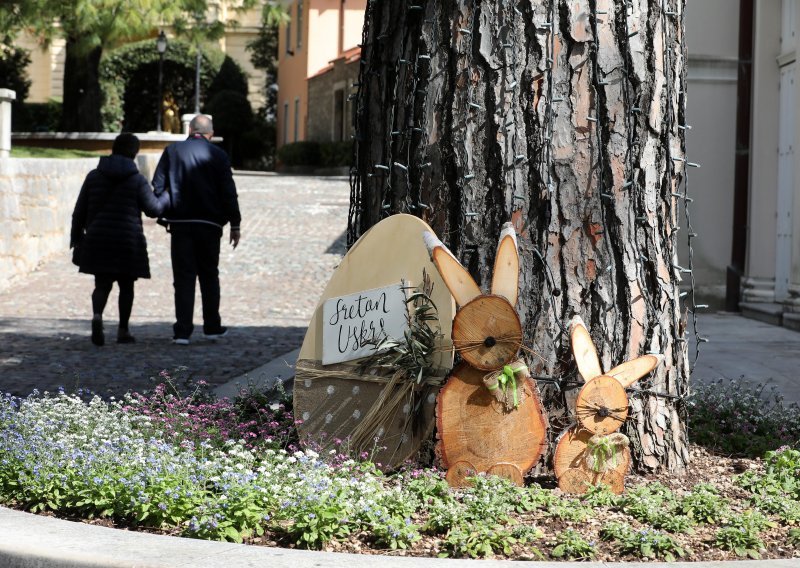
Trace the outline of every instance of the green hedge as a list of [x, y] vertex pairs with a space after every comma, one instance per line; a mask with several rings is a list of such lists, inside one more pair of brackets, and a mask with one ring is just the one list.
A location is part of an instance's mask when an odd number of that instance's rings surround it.
[[283, 145], [278, 150], [278, 161], [285, 166], [300, 166], [329, 168], [338, 167], [347, 167], [351, 166], [353, 146], [351, 141], [331, 142], [302, 141]]
[[[127, 44], [107, 54], [100, 63], [100, 78], [104, 96], [102, 113], [104, 130], [112, 132], [123, 130], [142, 132], [155, 129], [159, 110], [158, 95], [158, 72], [159, 58], [155, 38]], [[162, 93], [172, 93], [180, 114], [193, 112], [195, 93], [195, 68], [196, 56], [192, 46], [183, 40], [172, 38], [164, 55]], [[201, 111], [206, 101], [224, 89], [232, 89], [247, 96], [247, 76], [234, 61], [217, 49], [205, 47], [201, 53], [200, 78]]]
[[55, 101], [51, 101], [46, 103], [29, 103], [15, 104], [12, 108], [13, 113], [12, 118], [12, 127], [15, 132], [50, 132], [57, 131], [61, 122], [62, 106], [60, 102]]

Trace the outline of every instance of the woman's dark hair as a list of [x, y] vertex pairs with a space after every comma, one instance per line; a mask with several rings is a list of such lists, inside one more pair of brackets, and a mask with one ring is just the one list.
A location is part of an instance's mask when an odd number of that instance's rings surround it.
[[129, 158], [134, 159], [138, 152], [140, 147], [140, 142], [137, 136], [131, 133], [122, 133], [115, 138], [112, 148], [112, 153], [128, 157]]

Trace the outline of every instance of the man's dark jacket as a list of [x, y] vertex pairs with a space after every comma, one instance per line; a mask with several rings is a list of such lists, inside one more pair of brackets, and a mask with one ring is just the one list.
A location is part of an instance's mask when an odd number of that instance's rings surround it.
[[168, 196], [156, 197], [145, 177], [140, 174], [134, 160], [124, 156], [113, 154], [100, 159], [97, 168], [88, 174], [80, 191], [72, 217], [71, 240], [70, 247], [80, 245], [74, 258], [81, 272], [92, 274], [111, 274], [136, 278], [150, 278], [146, 239], [142, 227], [141, 212], [153, 218], [161, 215], [168, 203]]
[[233, 180], [230, 162], [225, 152], [212, 144], [201, 135], [190, 135], [188, 139], [168, 146], [163, 153], [152, 181], [157, 196], [168, 190], [172, 204], [164, 214], [165, 220], [170, 223], [191, 222], [202, 222], [211, 223], [221, 227], [230, 222], [233, 228], [239, 228], [241, 219], [236, 188]]

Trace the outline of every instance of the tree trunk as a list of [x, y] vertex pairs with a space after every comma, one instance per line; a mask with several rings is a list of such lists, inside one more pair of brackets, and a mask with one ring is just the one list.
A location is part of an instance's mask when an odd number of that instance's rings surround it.
[[97, 132], [102, 131], [101, 109], [102, 103], [102, 97], [99, 79], [99, 64], [102, 53], [102, 48], [94, 47], [87, 52], [79, 47], [79, 41], [68, 37], [66, 43], [63, 89], [62, 122], [62, 130], [68, 132]]
[[538, 355], [528, 358], [534, 374], [546, 377], [539, 382], [550, 421], [550, 442], [574, 420], [574, 400], [580, 381], [570, 351], [567, 323], [574, 315], [582, 315], [597, 346], [603, 371], [646, 352], [664, 353], [664, 363], [639, 385], [643, 392], [630, 392], [631, 410], [626, 427], [636, 468], [679, 470], [689, 461], [683, 401], [688, 389], [689, 369], [681, 315], [676, 238], [684, 162], [684, 0], [633, 0], [626, 5], [608, 0], [440, 0], [369, 0], [362, 49], [361, 73], [354, 117], [356, 143], [349, 226], [349, 243], [386, 215], [407, 211], [427, 221], [485, 289], [489, 285], [498, 236], [504, 221], [512, 220], [520, 239], [520, 310], [525, 344]]

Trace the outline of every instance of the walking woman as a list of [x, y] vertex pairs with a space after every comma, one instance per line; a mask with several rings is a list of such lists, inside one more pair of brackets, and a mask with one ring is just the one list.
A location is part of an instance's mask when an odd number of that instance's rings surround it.
[[140, 174], [134, 159], [139, 149], [139, 139], [131, 133], [122, 133], [114, 141], [111, 155], [101, 157], [97, 168], [88, 174], [81, 189], [73, 214], [70, 247], [74, 248], [73, 261], [82, 273], [93, 274], [95, 278], [95, 288], [92, 294], [93, 312], [91, 342], [101, 347], [105, 343], [102, 315], [114, 282], [119, 286], [119, 324], [117, 336], [117, 343], [132, 343], [136, 340], [129, 332], [129, 323], [134, 297], [134, 283], [137, 278], [150, 278], [149, 261], [141, 217], [142, 212], [151, 217], [158, 217], [169, 204], [169, 194], [165, 192], [159, 197], [155, 196], [146, 178]]

